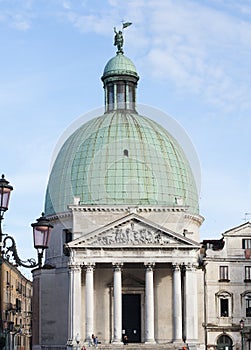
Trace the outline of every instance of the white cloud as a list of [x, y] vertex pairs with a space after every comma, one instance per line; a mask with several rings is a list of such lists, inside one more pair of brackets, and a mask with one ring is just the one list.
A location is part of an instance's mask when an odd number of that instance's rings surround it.
[[[246, 72], [248, 68], [251, 49], [251, 24], [242, 20], [205, 6], [191, 2], [158, 1], [150, 2], [149, 0], [147, 12], [152, 7], [151, 16], [147, 22], [148, 30], [140, 34], [149, 35], [154, 39], [149, 41], [149, 46], [145, 64], [148, 69], [155, 77], [170, 81], [179, 88], [183, 88], [201, 95], [203, 99], [225, 110], [244, 109], [250, 106], [250, 89], [251, 81], [247, 79]], [[239, 72], [235, 70], [236, 63], [239, 68]], [[238, 76], [238, 84], [235, 83]], [[241, 60], [242, 66], [238, 64]], [[240, 73], [243, 75], [241, 80]]]
[[4, 21], [19, 30], [26, 31], [31, 27], [32, 20], [38, 16], [54, 15], [66, 21], [82, 32], [96, 33], [100, 35], [112, 36], [112, 26], [121, 25], [122, 20], [130, 21], [134, 24], [125, 33], [125, 44], [126, 52], [133, 49], [145, 76], [144, 68], [157, 80], [170, 83], [179, 91], [193, 93], [206, 102], [225, 112], [244, 111], [250, 108], [251, 102], [250, 96], [251, 84], [250, 76], [248, 75], [251, 49], [251, 23], [248, 19], [251, 12], [251, 6], [249, 2], [239, 0], [226, 2], [219, 0], [206, 1], [202, 2], [195, 0], [182, 1], [166, 0], [146, 0], [121, 2], [117, 0], [109, 0], [101, 3], [95, 0], [87, 5], [87, 1], [55, 0], [40, 11], [36, 1], [27, 0], [20, 3], [15, 0], [16, 7], [6, 6], [0, 17], [0, 21]]
[[29, 19], [28, 19], [24, 16], [21, 14], [16, 14], [10, 17], [12, 17], [12, 26], [17, 29], [22, 31], [26, 31], [26, 30], [30, 29], [31, 24], [30, 23]]
[[71, 11], [66, 14], [66, 18], [77, 28], [81, 31], [84, 32], [92, 32], [100, 34], [105, 34], [103, 33], [111, 30], [110, 26], [110, 22], [109, 18], [106, 17], [106, 15], [102, 16], [99, 16], [94, 14], [82, 15], [76, 12], [72, 11]]

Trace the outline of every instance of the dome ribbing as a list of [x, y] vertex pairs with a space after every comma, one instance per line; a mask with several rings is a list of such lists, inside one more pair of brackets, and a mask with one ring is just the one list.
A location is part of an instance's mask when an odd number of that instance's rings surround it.
[[122, 54], [117, 54], [117, 55], [109, 60], [106, 65], [104, 69], [103, 78], [113, 75], [130, 75], [135, 77], [138, 78], [138, 74], [137, 73], [136, 68], [132, 61], [124, 55]]
[[198, 200], [197, 191], [192, 172], [188, 162], [181, 148], [173, 137], [163, 128], [153, 121], [143, 116], [133, 113], [116, 111], [96, 118], [83, 125], [71, 135], [60, 150], [51, 173], [47, 190], [45, 210], [47, 215], [66, 211], [68, 205], [73, 203], [73, 197], [79, 197], [82, 205], [137, 205], [176, 206], [178, 198], [183, 205], [190, 207], [190, 212], [198, 213]]

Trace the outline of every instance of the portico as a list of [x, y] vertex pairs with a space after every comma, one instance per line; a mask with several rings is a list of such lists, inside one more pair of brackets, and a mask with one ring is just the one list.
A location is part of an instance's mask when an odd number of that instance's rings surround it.
[[[87, 343], [92, 334], [96, 334], [103, 343], [110, 343], [121, 344], [125, 334], [141, 343], [152, 344], [156, 342], [174, 342], [181, 343], [184, 335], [189, 342], [198, 342], [197, 279], [197, 258], [198, 244], [190, 239], [166, 229], [158, 227], [136, 214], [129, 214], [102, 229], [94, 231], [67, 244], [67, 250], [71, 257], [69, 267], [70, 286], [69, 291], [69, 300], [72, 300], [72, 308], [76, 311], [69, 316], [69, 338], [73, 339], [77, 332]], [[126, 312], [133, 314], [133, 307], [138, 313], [136, 305], [131, 305], [132, 310], [123, 309], [122, 301], [124, 295], [139, 295], [139, 319], [137, 329], [128, 329]], [[103, 316], [98, 309], [100, 295], [104, 302], [99, 304], [103, 311]], [[109, 241], [115, 231], [113, 244]]]

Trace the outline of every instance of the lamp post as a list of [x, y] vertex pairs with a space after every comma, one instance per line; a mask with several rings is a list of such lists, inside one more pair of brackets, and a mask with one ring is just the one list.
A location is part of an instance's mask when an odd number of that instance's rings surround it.
[[241, 341], [241, 346], [242, 350], [244, 350], [244, 327], [245, 325], [244, 320], [241, 319], [239, 323], [240, 327]]
[[2, 222], [5, 211], [9, 210], [8, 209], [9, 200], [11, 191], [13, 190], [13, 187], [9, 185], [9, 183], [4, 177], [4, 175], [3, 174], [0, 180], [0, 247], [2, 252], [2, 239], [3, 235], [2, 230]]
[[4, 258], [9, 260], [9, 253], [11, 253], [14, 260], [17, 266], [22, 266], [26, 268], [34, 268], [38, 266], [40, 269], [42, 266], [42, 261], [44, 250], [48, 248], [51, 230], [53, 227], [43, 213], [41, 217], [37, 219], [37, 222], [31, 224], [33, 231], [34, 248], [37, 249], [38, 261], [36, 263], [35, 259], [31, 258], [24, 261], [20, 259], [18, 255], [15, 241], [13, 237], [5, 234], [2, 231], [2, 223], [4, 212], [8, 210], [8, 206], [10, 197], [10, 194], [13, 189], [13, 187], [9, 185], [9, 182], [4, 178], [4, 174], [0, 180], [0, 250], [0, 263]]
[[[50, 237], [50, 233], [53, 227], [43, 213], [41, 217], [37, 219], [37, 222], [31, 224], [33, 230], [34, 248], [37, 249], [38, 261], [32, 258], [28, 259], [25, 261], [20, 259], [17, 252], [16, 243], [13, 237], [9, 235], [3, 233], [2, 228], [2, 222], [4, 217], [4, 213], [8, 210], [9, 201], [11, 192], [13, 188], [5, 178], [3, 174], [0, 180], [0, 285], [2, 285], [2, 264], [4, 260], [9, 261], [10, 253], [15, 263], [15, 266], [21, 266], [27, 268], [33, 268], [37, 267], [41, 269], [44, 250], [48, 248], [49, 241]], [[2, 301], [2, 295], [0, 289], [0, 350], [5, 346], [5, 338], [3, 330], [3, 322], [2, 318], [3, 314]]]

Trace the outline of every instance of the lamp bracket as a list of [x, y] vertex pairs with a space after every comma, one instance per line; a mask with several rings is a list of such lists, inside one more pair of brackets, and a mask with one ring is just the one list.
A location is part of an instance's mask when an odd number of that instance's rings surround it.
[[[5, 259], [8, 260], [10, 259], [10, 255], [8, 254], [12, 254], [12, 256], [16, 264], [16, 266], [22, 266], [26, 268], [34, 268], [38, 266], [40, 264], [36, 262], [34, 258], [31, 258], [24, 261], [19, 258], [16, 246], [16, 243], [13, 237], [12, 237], [8, 235], [4, 238], [3, 243], [3, 251], [2, 253]], [[11, 241], [12, 242], [8, 244], [7, 241]]]

